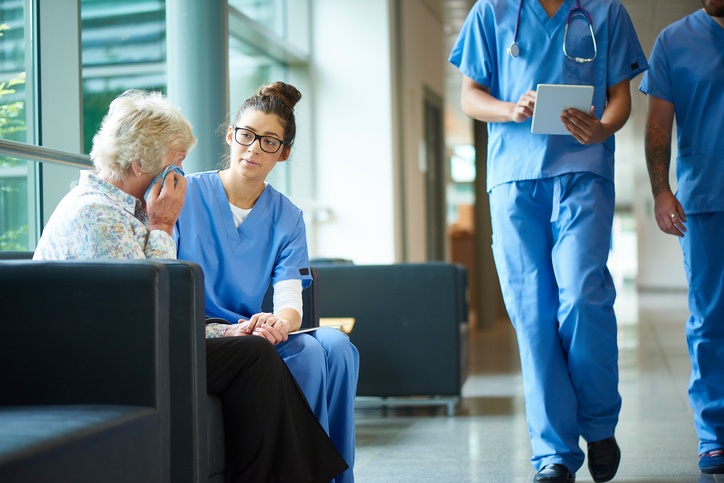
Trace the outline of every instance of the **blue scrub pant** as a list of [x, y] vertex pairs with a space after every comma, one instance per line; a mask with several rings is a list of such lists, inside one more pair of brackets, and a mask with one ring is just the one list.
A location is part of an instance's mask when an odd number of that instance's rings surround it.
[[286, 363], [305, 396], [313, 412], [350, 468], [334, 479], [334, 483], [350, 483], [354, 482], [355, 432], [354, 406], [359, 370], [359, 354], [347, 335], [336, 329], [324, 328], [307, 333], [291, 335], [287, 341], [277, 346], [278, 352]]
[[687, 215], [686, 232], [680, 242], [684, 256], [684, 264], [689, 290], [688, 300], [690, 315], [686, 327], [686, 333], [692, 368], [689, 389], [689, 398], [693, 411], [696, 430], [700, 441], [699, 454], [724, 447], [724, 251], [721, 246], [724, 239], [724, 212]]
[[590, 173], [577, 173], [544, 179], [513, 182], [497, 186], [490, 191], [494, 257], [508, 314], [516, 330], [521, 361], [527, 419], [533, 453], [532, 462], [537, 471], [547, 464], [563, 464], [574, 474], [581, 466], [585, 458], [578, 441], [581, 436], [590, 443], [614, 435], [621, 406], [618, 384], [617, 324], [614, 312], [615, 288], [606, 264], [610, 247], [614, 204], [614, 187], [612, 182]]

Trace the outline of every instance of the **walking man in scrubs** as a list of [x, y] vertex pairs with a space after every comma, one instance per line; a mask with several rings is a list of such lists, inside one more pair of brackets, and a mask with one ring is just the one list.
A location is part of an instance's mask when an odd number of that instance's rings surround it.
[[[724, 474], [724, 326], [724, 251], [720, 248], [724, 237], [724, 138], [720, 133], [724, 118], [724, 0], [702, 0], [703, 8], [665, 28], [657, 38], [650, 57], [651, 69], [643, 77], [640, 90], [649, 96], [649, 108], [646, 132], [646, 160], [655, 204], [654, 213], [659, 228], [665, 233], [678, 236], [683, 253], [689, 292], [688, 303], [691, 314], [685, 327], [692, 367], [689, 389], [689, 396], [699, 441], [699, 467], [703, 473]], [[676, 159], [677, 193], [673, 193], [669, 183], [673, 119], [676, 119], [678, 154]]]
[[[508, 314], [516, 330], [522, 367], [526, 412], [537, 482], [572, 483], [586, 456], [578, 443], [581, 436], [587, 441], [588, 467], [595, 482], [611, 481], [619, 467], [620, 451], [614, 436], [619, 414], [617, 325], [613, 307], [616, 292], [607, 265], [614, 209], [614, 133], [624, 125], [630, 113], [630, 80], [648, 67], [628, 13], [618, 0], [479, 0], [470, 11], [449, 59], [463, 74], [461, 105], [467, 116], [487, 123], [488, 135], [487, 189], [489, 194], [493, 233], [493, 251]], [[531, 134], [531, 122], [538, 84], [594, 85], [593, 104], [588, 112], [569, 109], [560, 114], [569, 135]]]

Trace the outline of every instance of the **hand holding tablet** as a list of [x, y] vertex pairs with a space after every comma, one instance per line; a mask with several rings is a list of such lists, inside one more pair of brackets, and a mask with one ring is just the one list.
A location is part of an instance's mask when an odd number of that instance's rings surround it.
[[585, 113], [589, 113], [592, 104], [593, 86], [585, 85], [539, 84], [537, 88], [536, 100], [533, 113], [531, 128], [531, 133], [536, 134], [561, 135], [570, 135], [560, 119], [562, 111], [573, 108]]

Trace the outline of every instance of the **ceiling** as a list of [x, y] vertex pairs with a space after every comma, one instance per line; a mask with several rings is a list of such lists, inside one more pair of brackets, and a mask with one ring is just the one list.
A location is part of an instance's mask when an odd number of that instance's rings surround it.
[[[662, 28], [701, 7], [701, 0], [621, 0], [631, 17], [640, 39], [644, 52], [649, 53], [658, 34]], [[476, 0], [419, 0], [440, 22], [446, 35], [446, 52], [449, 52], [469, 11], [474, 4]], [[446, 73], [446, 104], [448, 108], [446, 124], [446, 135], [451, 143], [466, 143], [465, 138], [470, 137], [469, 121], [462, 113], [458, 106], [461, 78], [460, 73], [453, 66], [448, 66]]]

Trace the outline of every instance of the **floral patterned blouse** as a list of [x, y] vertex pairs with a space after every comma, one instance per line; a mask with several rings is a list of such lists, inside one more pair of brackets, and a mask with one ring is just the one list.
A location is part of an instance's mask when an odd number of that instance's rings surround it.
[[52, 215], [42, 234], [34, 253], [34, 259], [176, 259], [176, 248], [173, 239], [169, 234], [161, 230], [148, 231], [148, 220], [140, 200], [99, 178], [92, 171], [81, 171], [79, 182], [61, 201]]

